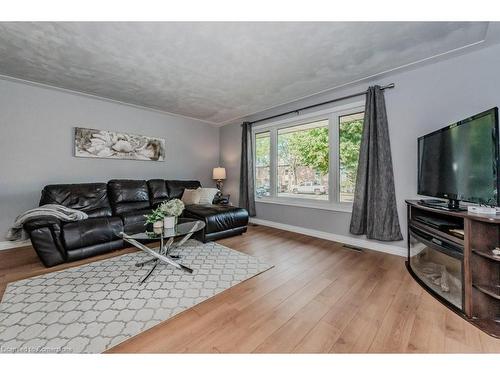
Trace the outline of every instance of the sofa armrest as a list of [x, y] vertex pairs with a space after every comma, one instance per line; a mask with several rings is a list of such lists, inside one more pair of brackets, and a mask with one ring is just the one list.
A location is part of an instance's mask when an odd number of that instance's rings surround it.
[[29, 233], [34, 230], [40, 228], [58, 226], [60, 229], [61, 225], [61, 221], [58, 219], [53, 217], [47, 216], [42, 216], [26, 221], [24, 224], [24, 229]]
[[188, 205], [183, 212], [183, 217], [197, 219], [206, 223], [205, 227], [194, 235], [195, 238], [200, 239], [205, 243], [210, 237], [217, 238], [223, 238], [235, 234], [239, 234], [244, 232], [248, 223], [248, 213], [245, 209], [228, 205]]
[[24, 225], [24, 228], [30, 237], [33, 247], [44, 265], [48, 267], [63, 263], [67, 258], [67, 254], [65, 249], [62, 244], [61, 237], [61, 222], [59, 219], [51, 217], [41, 217], [27, 221]]

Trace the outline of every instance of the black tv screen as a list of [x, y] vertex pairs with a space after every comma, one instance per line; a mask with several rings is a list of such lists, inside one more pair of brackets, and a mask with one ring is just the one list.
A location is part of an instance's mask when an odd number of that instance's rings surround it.
[[500, 206], [500, 199], [498, 194], [500, 183], [498, 172], [499, 162], [499, 146], [498, 107], [489, 110], [426, 135], [418, 139], [418, 194], [441, 198], [445, 198], [483, 204]]

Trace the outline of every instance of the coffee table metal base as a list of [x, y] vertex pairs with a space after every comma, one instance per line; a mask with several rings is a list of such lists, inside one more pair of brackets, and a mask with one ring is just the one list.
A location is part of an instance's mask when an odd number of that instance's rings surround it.
[[126, 234], [122, 232], [121, 235], [124, 240], [143, 251], [151, 255], [152, 257], [145, 261], [136, 263], [135, 267], [142, 267], [147, 264], [153, 263], [152, 268], [140, 282], [140, 284], [144, 283], [148, 279], [159, 264], [162, 263], [167, 265], [171, 265], [179, 269], [189, 273], [193, 273], [192, 269], [177, 262], [180, 256], [172, 256], [168, 253], [173, 249], [181, 246], [191, 237], [193, 233], [186, 234], [179, 243], [173, 246], [174, 238], [171, 236], [165, 244], [162, 236], [160, 239], [160, 248], [156, 251], [148, 247]]

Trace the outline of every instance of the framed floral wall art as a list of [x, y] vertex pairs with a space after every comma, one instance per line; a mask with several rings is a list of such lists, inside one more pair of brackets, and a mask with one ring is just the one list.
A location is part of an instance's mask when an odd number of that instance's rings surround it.
[[165, 161], [165, 139], [161, 138], [118, 132], [76, 127], [74, 135], [74, 155], [77, 157], [102, 158], [140, 160], [161, 161]]

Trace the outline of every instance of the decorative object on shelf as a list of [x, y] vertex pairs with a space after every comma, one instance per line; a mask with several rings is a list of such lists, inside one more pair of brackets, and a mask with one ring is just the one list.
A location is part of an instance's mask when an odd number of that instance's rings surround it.
[[74, 137], [74, 156], [78, 157], [97, 158], [125, 159], [136, 160], [165, 161], [165, 139], [140, 135], [117, 132], [76, 127]]
[[158, 208], [164, 213], [163, 225], [164, 229], [174, 228], [177, 222], [177, 217], [181, 215], [185, 207], [184, 203], [179, 199], [173, 199], [162, 203]]
[[219, 191], [218, 196], [219, 194], [221, 195], [222, 194], [223, 182], [226, 178], [226, 171], [224, 167], [215, 167], [217, 168], [213, 168], [213, 176], [212, 178], [217, 181], [216, 186]]
[[464, 239], [465, 234], [463, 229], [449, 229], [450, 234], [451, 234], [459, 238]]
[[492, 250], [492, 252], [494, 255], [495, 256], [500, 256], [500, 247], [496, 247], [496, 248]]
[[495, 215], [497, 214], [497, 210], [495, 207], [483, 206], [478, 205], [480, 206], [469, 205], [467, 208], [469, 213], [482, 214], [491, 215]]

